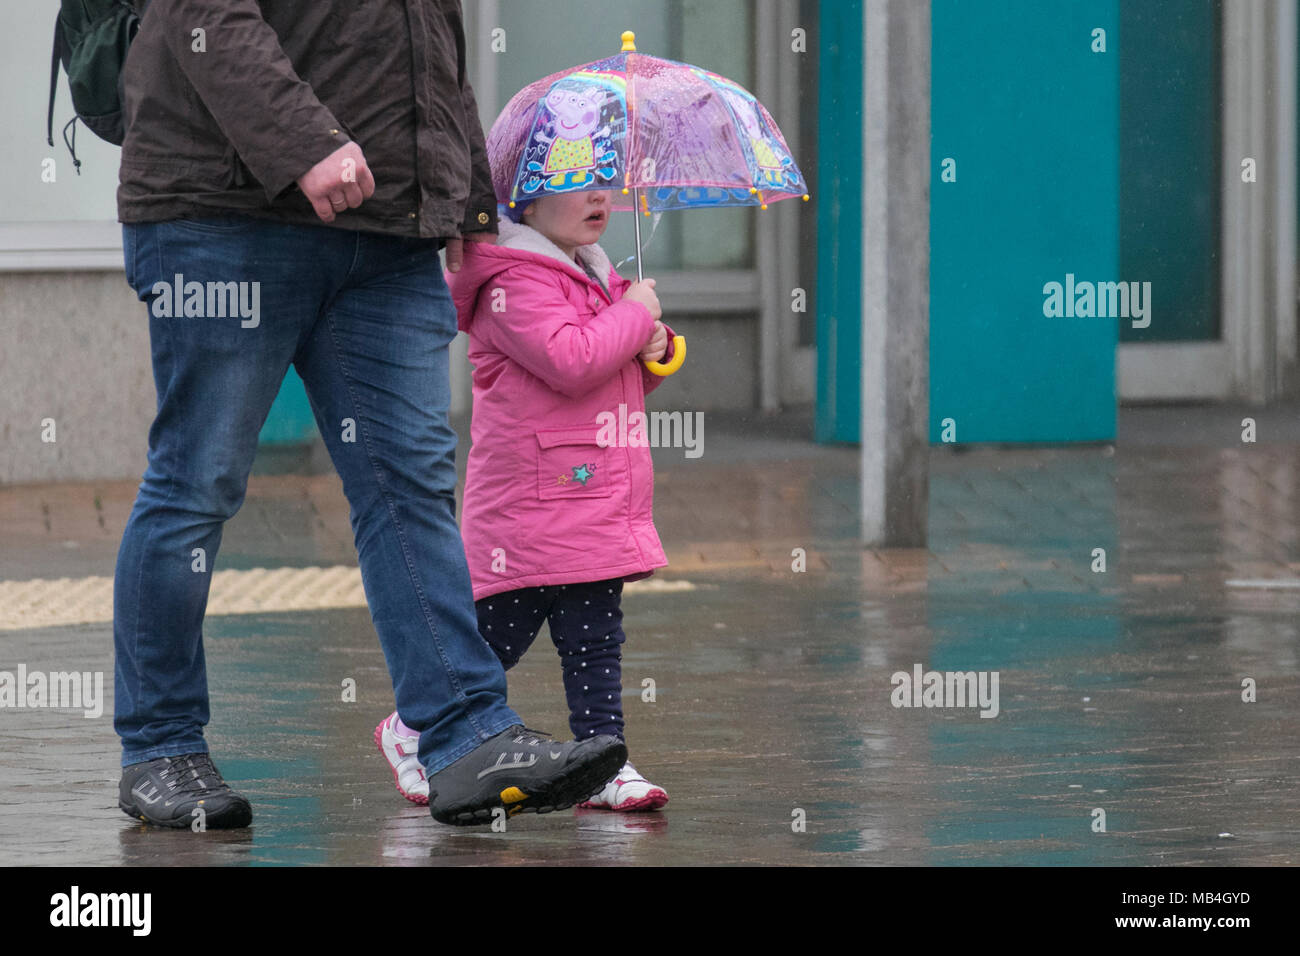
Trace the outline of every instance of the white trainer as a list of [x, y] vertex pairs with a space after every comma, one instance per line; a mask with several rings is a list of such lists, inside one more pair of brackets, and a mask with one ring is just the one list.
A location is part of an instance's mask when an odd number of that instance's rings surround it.
[[418, 758], [418, 737], [401, 736], [395, 732], [398, 716], [396, 710], [377, 726], [374, 733], [374, 740], [392, 769], [397, 790], [408, 800], [423, 807], [428, 804], [429, 788], [424, 769]]
[[603, 809], [621, 812], [658, 810], [670, 801], [665, 789], [648, 782], [630, 763], [626, 763], [617, 775], [597, 794], [577, 806], [588, 809]]

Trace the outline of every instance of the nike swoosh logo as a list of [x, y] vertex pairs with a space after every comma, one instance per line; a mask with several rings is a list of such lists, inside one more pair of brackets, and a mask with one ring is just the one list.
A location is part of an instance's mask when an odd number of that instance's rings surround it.
[[550, 760], [557, 760], [563, 758], [563, 752], [558, 753], [549, 753]]

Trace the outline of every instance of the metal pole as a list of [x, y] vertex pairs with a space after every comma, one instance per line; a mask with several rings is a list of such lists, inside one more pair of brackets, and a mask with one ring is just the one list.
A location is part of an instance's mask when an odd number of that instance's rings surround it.
[[868, 547], [925, 547], [927, 539], [929, 434], [929, 285], [930, 97], [931, 0], [869, 0], [862, 4], [864, 23], [863, 71], [864, 173], [861, 220], [864, 235], [862, 247], [861, 540]]
[[[763, 412], [775, 412], [781, 407], [780, 362], [786, 353], [782, 346], [782, 321], [795, 314], [789, 308], [789, 288], [782, 288], [781, 279], [778, 218], [792, 202], [769, 206], [768, 211], [751, 210], [754, 225], [760, 305], [758, 312], [758, 357], [759, 405]], [[779, 111], [779, 73], [781, 61], [794, 59], [787, 54], [778, 53], [782, 46], [777, 26], [779, 18], [776, 0], [758, 0], [755, 9], [755, 64], [758, 98], [775, 112]], [[778, 114], [784, 121], [790, 114]]]
[[1275, 21], [1273, 25], [1275, 48], [1272, 78], [1274, 97], [1274, 108], [1272, 116], [1276, 163], [1274, 214], [1274, 295], [1276, 326], [1274, 337], [1275, 367], [1270, 400], [1295, 394], [1297, 361], [1296, 268], [1296, 178], [1297, 7], [1296, 0], [1280, 0], [1274, 10]]

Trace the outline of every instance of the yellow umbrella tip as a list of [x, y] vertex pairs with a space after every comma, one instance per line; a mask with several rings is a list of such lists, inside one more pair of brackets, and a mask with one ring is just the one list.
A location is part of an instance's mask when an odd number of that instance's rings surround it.
[[515, 201], [511, 200], [508, 205], [510, 209], [516, 208], [516, 204]]
[[621, 36], [622, 44], [621, 52], [636, 52], [635, 41], [635, 35], [633, 31], [624, 31]]
[[803, 194], [802, 199], [806, 202], [810, 200], [810, 195], [808, 194]]
[[629, 194], [629, 190], [625, 185], [622, 190], [622, 194], [625, 195]]
[[768, 207], [766, 203], [762, 204], [761, 203], [760, 209], [764, 211], [768, 209]]

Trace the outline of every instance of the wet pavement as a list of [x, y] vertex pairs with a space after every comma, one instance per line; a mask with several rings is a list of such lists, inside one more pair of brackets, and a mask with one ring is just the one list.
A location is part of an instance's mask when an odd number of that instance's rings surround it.
[[[642, 816], [583, 811], [513, 818], [506, 831], [446, 829], [400, 798], [370, 735], [393, 705], [385, 665], [364, 607], [212, 616], [205, 625], [214, 717], [207, 734], [219, 767], [254, 802], [254, 828], [232, 834], [149, 831], [117, 810], [118, 747], [111, 725], [112, 641], [107, 622], [0, 632], [0, 669], [103, 671], [107, 701], [98, 719], [71, 710], [0, 709], [0, 863], [5, 864], [1082, 864], [1285, 864], [1300, 861], [1300, 407], [1251, 411], [1219, 406], [1124, 409], [1116, 445], [933, 448], [929, 549], [866, 552], [857, 546], [857, 450], [812, 445], [805, 415], [749, 420], [710, 414], [704, 456], [657, 450], [656, 517], [672, 565], [658, 576], [691, 589], [631, 592], [626, 599], [625, 704], [630, 751], [639, 769], [672, 795], [666, 811]], [[0, 488], [0, 582], [63, 578], [71, 596], [80, 578], [109, 575], [135, 482]], [[345, 502], [333, 474], [271, 474], [321, 464], [319, 453], [264, 455], [243, 510], [227, 527], [218, 569], [355, 564]], [[563, 734], [567, 723], [557, 662], [544, 636], [510, 677], [511, 702], [532, 726]], [[997, 673], [997, 706], [903, 706], [892, 676], [920, 671]], [[1259, 442], [1242, 443], [1240, 419], [1257, 418]], [[356, 703], [341, 700], [344, 679], [356, 680]]]

